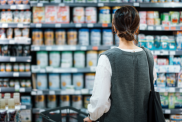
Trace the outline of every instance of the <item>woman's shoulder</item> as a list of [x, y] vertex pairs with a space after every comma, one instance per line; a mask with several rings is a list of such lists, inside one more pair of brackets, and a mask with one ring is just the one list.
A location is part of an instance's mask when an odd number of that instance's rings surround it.
[[114, 47], [114, 48], [107, 50], [104, 52], [99, 55], [110, 55], [115, 53], [119, 50], [118, 49]]

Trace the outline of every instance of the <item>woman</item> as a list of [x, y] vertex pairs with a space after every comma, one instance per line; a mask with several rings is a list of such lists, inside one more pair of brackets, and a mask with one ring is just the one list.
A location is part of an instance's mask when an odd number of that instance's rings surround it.
[[[90, 99], [90, 103], [88, 106], [89, 117], [85, 118], [84, 121], [89, 122], [95, 121], [100, 118], [100, 122], [147, 122], [147, 115], [148, 101], [150, 90], [149, 71], [148, 60], [154, 60], [152, 55], [147, 48], [146, 50], [150, 53], [151, 58], [147, 60], [147, 57], [145, 52], [142, 48], [138, 47], [134, 44], [135, 36], [138, 32], [140, 20], [139, 15], [137, 11], [134, 7], [130, 6], [125, 6], [117, 10], [113, 19], [113, 29], [115, 34], [120, 38], [120, 42], [119, 47], [114, 48], [102, 53], [99, 59], [97, 68], [92, 97]], [[154, 79], [156, 79], [156, 74], [154, 69]]]

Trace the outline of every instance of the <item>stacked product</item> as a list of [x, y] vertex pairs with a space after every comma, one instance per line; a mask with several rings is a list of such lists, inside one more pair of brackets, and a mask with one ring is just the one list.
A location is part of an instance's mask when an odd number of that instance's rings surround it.
[[24, 4], [28, 4], [29, 2], [29, 0], [1, 0], [0, 3], [2, 5], [6, 5], [7, 4], [11, 5], [16, 4], [17, 5]]
[[20, 64], [16, 63], [12, 64], [13, 63], [0, 63], [0, 72], [30, 72], [30, 64], [28, 63], [23, 64], [25, 63], [18, 63]]

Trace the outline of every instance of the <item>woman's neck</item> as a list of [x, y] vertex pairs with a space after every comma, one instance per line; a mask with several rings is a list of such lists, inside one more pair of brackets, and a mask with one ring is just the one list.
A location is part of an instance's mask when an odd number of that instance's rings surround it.
[[119, 48], [124, 49], [137, 49], [140, 48], [136, 46], [133, 41], [128, 41], [124, 38], [120, 38]]

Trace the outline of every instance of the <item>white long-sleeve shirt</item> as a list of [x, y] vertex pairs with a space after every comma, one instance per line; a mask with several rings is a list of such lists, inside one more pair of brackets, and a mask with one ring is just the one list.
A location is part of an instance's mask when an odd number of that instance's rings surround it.
[[[98, 64], [96, 69], [96, 73], [93, 90], [92, 95], [90, 99], [90, 104], [88, 106], [88, 111], [90, 115], [90, 119], [94, 121], [100, 118], [103, 114], [108, 112], [110, 108], [111, 104], [110, 96], [111, 92], [111, 81], [112, 71], [109, 59], [108, 58], [106, 55], [101, 55], [99, 59]], [[136, 49], [132, 50], [121, 49], [121, 50], [129, 52], [136, 52], [143, 51], [143, 49], [141, 47], [140, 49]], [[158, 79], [157, 78], [157, 75], [155, 69], [153, 70], [154, 80]]]

